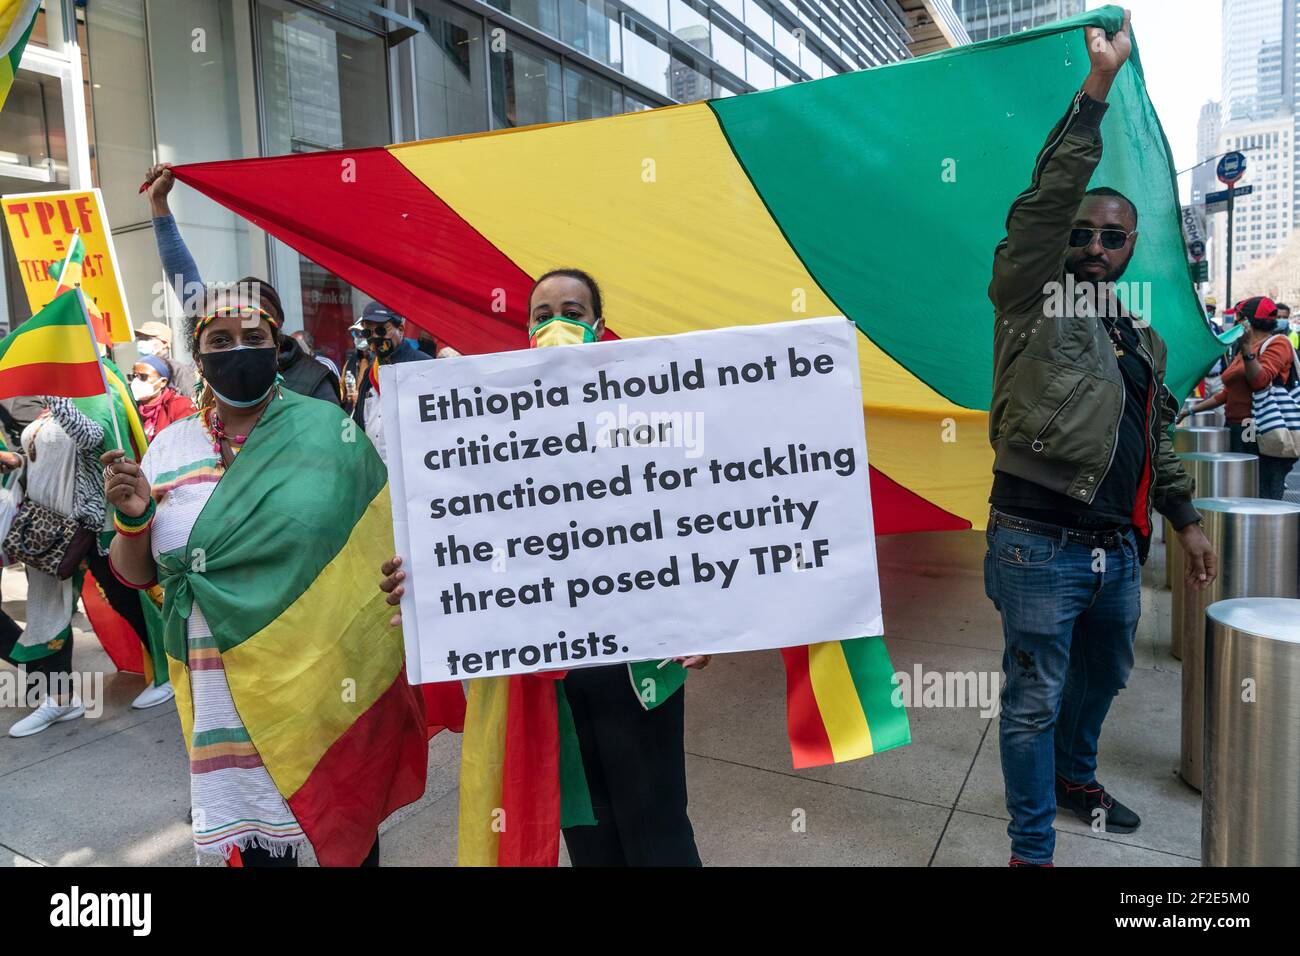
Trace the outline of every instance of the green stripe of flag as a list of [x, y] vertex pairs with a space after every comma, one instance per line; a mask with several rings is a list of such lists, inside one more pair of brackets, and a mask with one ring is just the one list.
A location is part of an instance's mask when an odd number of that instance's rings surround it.
[[911, 743], [909, 720], [904, 707], [893, 705], [894, 667], [888, 653], [883, 637], [875, 636], [842, 641], [841, 646], [871, 733], [873, 752], [877, 753]]

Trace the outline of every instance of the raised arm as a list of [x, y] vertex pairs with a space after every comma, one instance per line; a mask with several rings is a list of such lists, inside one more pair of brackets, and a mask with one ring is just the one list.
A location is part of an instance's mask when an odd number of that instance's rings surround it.
[[155, 237], [167, 282], [171, 284], [182, 305], [186, 300], [186, 289], [192, 291], [202, 286], [202, 279], [197, 266], [182, 238], [177, 224], [169, 206], [168, 196], [174, 184], [175, 180], [169, 164], [159, 164], [149, 170], [146, 180], [149, 184], [148, 192]]
[[1100, 124], [1108, 105], [1105, 101], [1115, 77], [1131, 51], [1127, 12], [1121, 30], [1110, 38], [1099, 28], [1086, 28], [1091, 69], [1065, 116], [1054, 126], [1037, 158], [1030, 186], [1014, 200], [1006, 221], [1006, 236], [996, 247], [992, 281], [989, 288], [989, 297], [999, 313], [1032, 313], [1040, 311], [1047, 284], [1061, 279], [1070, 230], [1090, 180], [1102, 156]]

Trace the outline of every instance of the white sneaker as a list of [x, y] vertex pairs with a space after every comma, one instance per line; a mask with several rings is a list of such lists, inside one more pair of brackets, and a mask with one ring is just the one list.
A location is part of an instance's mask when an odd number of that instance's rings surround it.
[[60, 705], [50, 697], [46, 697], [39, 706], [31, 714], [12, 725], [9, 731], [9, 736], [19, 738], [33, 735], [43, 731], [54, 723], [68, 721], [84, 716], [85, 710], [79, 698], [74, 695], [69, 703]]
[[175, 692], [169, 682], [158, 686], [150, 685], [132, 702], [132, 707], [136, 709], [146, 709], [172, 700]]

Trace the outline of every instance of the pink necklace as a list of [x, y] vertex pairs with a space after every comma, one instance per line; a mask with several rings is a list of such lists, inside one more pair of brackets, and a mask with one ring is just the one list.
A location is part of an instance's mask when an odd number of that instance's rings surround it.
[[219, 460], [222, 456], [221, 441], [226, 441], [230, 448], [232, 456], [237, 455], [247, 441], [248, 435], [244, 434], [231, 435], [227, 433], [215, 407], [209, 409], [206, 418], [207, 430], [213, 442], [214, 453]]

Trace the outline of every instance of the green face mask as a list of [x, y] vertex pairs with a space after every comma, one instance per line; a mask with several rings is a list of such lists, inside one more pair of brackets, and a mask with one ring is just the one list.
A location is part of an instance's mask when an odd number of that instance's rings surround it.
[[597, 341], [597, 336], [594, 326], [581, 321], [560, 316], [553, 316], [537, 324], [530, 334], [530, 348], [589, 343]]

